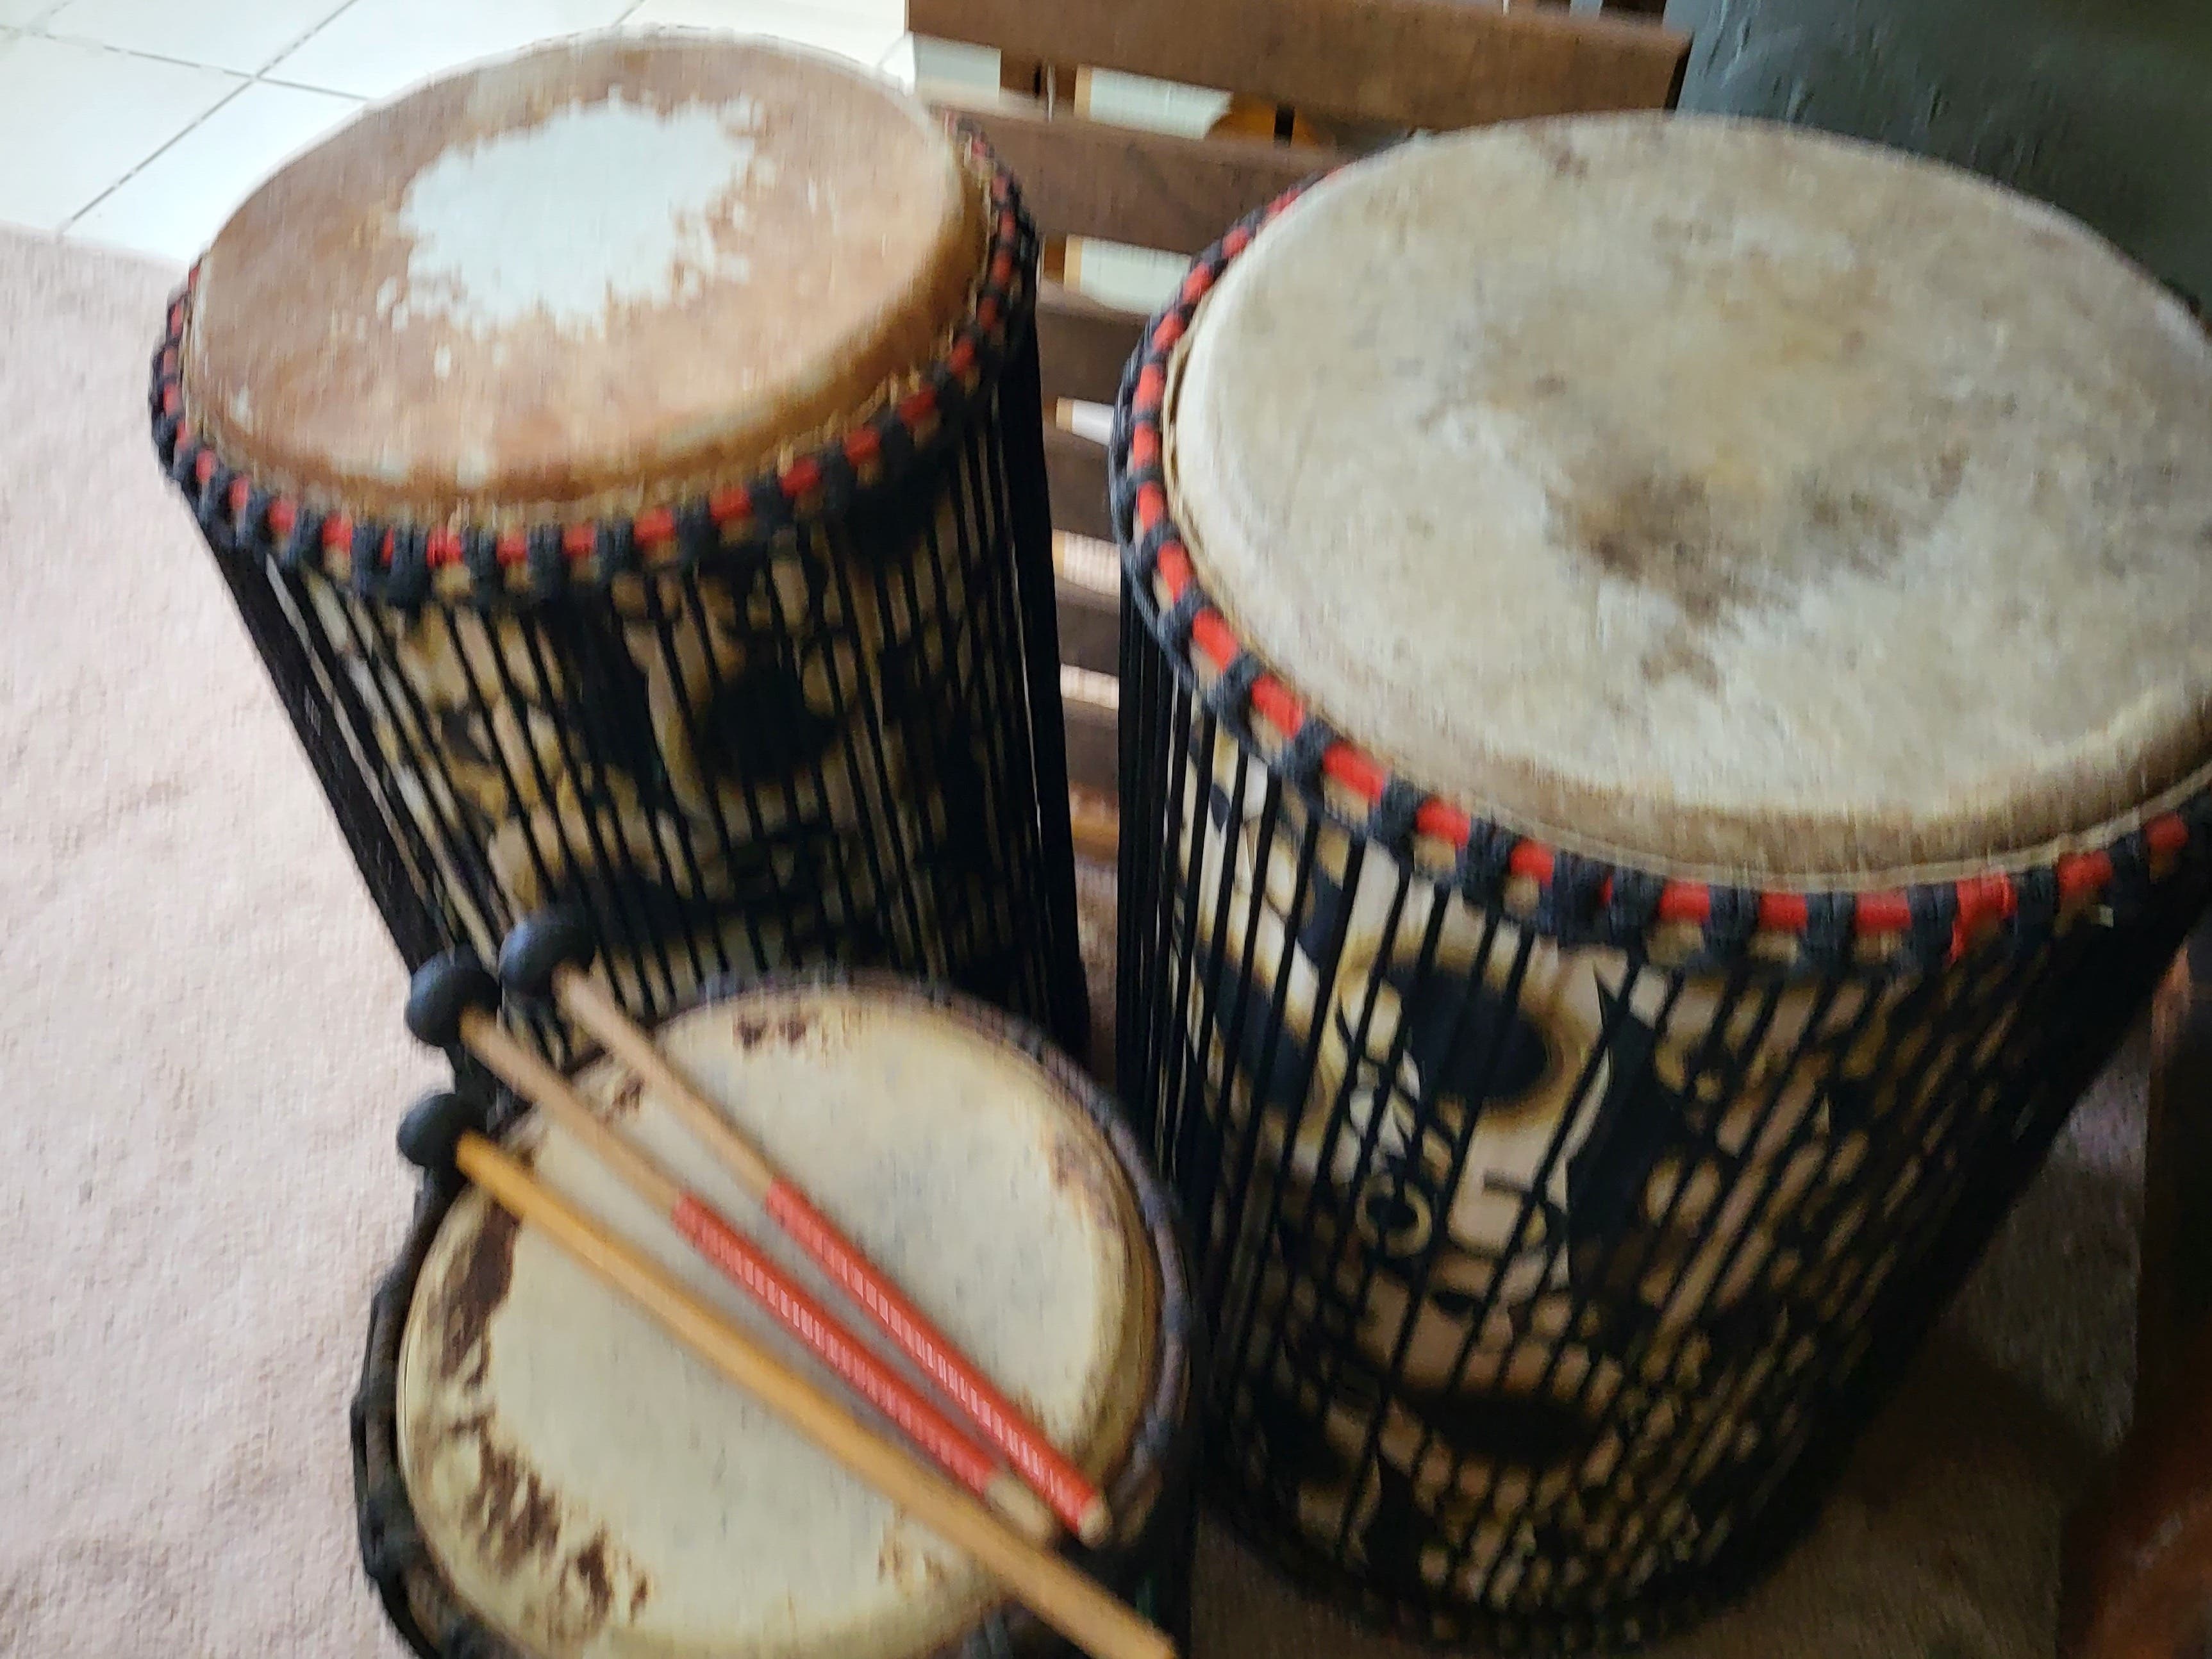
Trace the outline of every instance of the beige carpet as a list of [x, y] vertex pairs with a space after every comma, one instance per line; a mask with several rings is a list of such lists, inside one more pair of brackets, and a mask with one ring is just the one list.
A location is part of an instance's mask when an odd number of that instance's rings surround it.
[[[336, 1659], [396, 1653], [354, 1558], [344, 1424], [372, 1280], [400, 1233], [409, 1192], [390, 1142], [395, 1115], [433, 1070], [398, 1030], [399, 970], [214, 574], [152, 465], [142, 411], [145, 358], [173, 272], [0, 233], [0, 1654], [27, 1659]], [[2139, 1054], [2106, 1080], [1827, 1512], [1820, 1534], [1759, 1597], [1667, 1653], [1704, 1659], [2020, 1659], [2048, 1652], [2057, 1515], [2126, 1407], [2141, 1092]], [[1308, 1659], [1395, 1650], [1360, 1641], [1212, 1534], [1200, 1564], [1200, 1659]]]

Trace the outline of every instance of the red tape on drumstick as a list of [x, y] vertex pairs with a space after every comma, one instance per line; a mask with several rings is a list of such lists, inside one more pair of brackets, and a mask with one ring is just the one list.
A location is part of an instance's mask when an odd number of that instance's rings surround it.
[[693, 1248], [740, 1287], [944, 1468], [979, 1496], [986, 1496], [998, 1471], [993, 1457], [940, 1413], [928, 1400], [848, 1333], [823, 1306], [788, 1278], [755, 1243], [692, 1194], [684, 1192], [670, 1214], [675, 1227]]
[[1079, 1536], [1095, 1542], [1105, 1512], [1098, 1494], [1085, 1474], [1029, 1424], [1024, 1416], [791, 1182], [779, 1178], [769, 1186], [763, 1201], [772, 1218], [878, 1324], [1004, 1455], [1026, 1482]]

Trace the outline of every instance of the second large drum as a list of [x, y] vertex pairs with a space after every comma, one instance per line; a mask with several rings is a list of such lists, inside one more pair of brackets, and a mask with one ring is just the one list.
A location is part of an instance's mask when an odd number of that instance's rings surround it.
[[589, 40], [460, 73], [371, 112], [280, 171], [226, 225], [173, 309], [153, 387], [156, 447], [189, 497], [402, 950], [414, 962], [456, 942], [488, 951], [518, 915], [557, 898], [588, 910], [617, 988], [642, 1014], [666, 1008], [703, 980], [821, 960], [883, 963], [950, 982], [1084, 1042], [1031, 319], [1035, 242], [1006, 174], [896, 90], [828, 59], [695, 35]]
[[1121, 1080], [1187, 1200], [1213, 1337], [1216, 1438], [1249, 1520], [1316, 1577], [1422, 1631], [1573, 1646], [1643, 1638], [1743, 1585], [1788, 1538], [2160, 971], [2204, 895], [2212, 738], [2212, 345], [2177, 302], [2074, 222], [1953, 171], [1784, 129], [1657, 117], [1511, 126], [1407, 148], [1344, 171], [1202, 257], [1140, 356], [1120, 411], [1116, 494], [1135, 615], [1125, 628]]

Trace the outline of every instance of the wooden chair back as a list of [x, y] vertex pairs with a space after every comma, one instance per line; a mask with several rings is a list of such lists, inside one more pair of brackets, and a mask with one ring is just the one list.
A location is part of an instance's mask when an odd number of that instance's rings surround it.
[[[1242, 136], [1179, 137], [1087, 119], [1076, 112], [1079, 71], [1106, 69], [1225, 92], [1311, 119], [1277, 119], [1277, 133], [1445, 131], [1516, 118], [1672, 106], [1679, 91], [1689, 42], [1656, 21], [1664, 0], [1616, 0], [1599, 13], [1526, 3], [1505, 10], [1475, 0], [1101, 0], [1074, 5], [1021, 0], [908, 0], [908, 26], [915, 34], [999, 49], [1012, 94], [991, 100], [922, 84], [921, 94], [973, 120], [1021, 183], [1026, 204], [1048, 238], [1090, 238], [1188, 256], [1205, 249], [1236, 220], [1348, 154], [1334, 145]], [[1115, 788], [1117, 568], [1109, 546], [1103, 446], [1053, 419], [1061, 404], [1111, 404], [1146, 318], [1095, 301], [1056, 282], [1048, 260], [1037, 321], [1057, 563], [1070, 769], [1082, 838], [1096, 849], [1103, 827], [1082, 792], [1111, 801]]]

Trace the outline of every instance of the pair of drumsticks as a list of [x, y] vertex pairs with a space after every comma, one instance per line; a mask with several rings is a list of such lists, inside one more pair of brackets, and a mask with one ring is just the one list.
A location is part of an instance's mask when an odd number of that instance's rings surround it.
[[[443, 1049], [464, 1048], [571, 1136], [952, 1477], [948, 1480], [870, 1429], [842, 1402], [790, 1367], [651, 1259], [553, 1193], [466, 1122], [466, 1107], [452, 1096], [432, 1097], [402, 1130], [410, 1157], [431, 1168], [450, 1162], [501, 1206], [543, 1233], [856, 1474], [972, 1557], [1042, 1620], [1098, 1659], [1174, 1659], [1166, 1636], [1050, 1550], [1057, 1517], [1089, 1544], [1105, 1540], [1112, 1516], [1093, 1485], [681, 1071], [588, 974], [593, 940], [579, 917], [557, 912], [523, 922], [502, 948], [497, 980], [469, 952], [449, 952], [418, 969], [410, 988], [406, 1024], [418, 1039]], [[507, 1031], [495, 1017], [502, 979], [517, 994], [546, 998], [662, 1099], [769, 1216], [922, 1370], [1019, 1475], [1018, 1479], [706, 1201], [599, 1115], [564, 1075]]]

